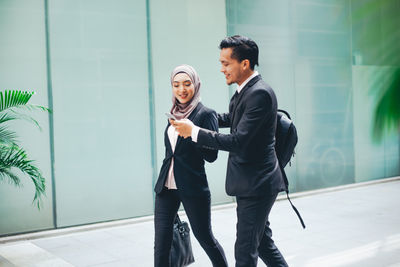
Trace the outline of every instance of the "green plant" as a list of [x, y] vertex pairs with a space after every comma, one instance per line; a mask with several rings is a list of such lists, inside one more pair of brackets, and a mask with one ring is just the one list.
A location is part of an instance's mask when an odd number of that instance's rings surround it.
[[371, 75], [371, 93], [376, 100], [374, 104], [372, 133], [374, 142], [381, 142], [391, 132], [400, 133], [400, 107], [399, 103], [400, 97], [400, 51], [398, 43], [400, 34], [398, 25], [399, 23], [397, 10], [398, 2], [390, 0], [378, 1], [350, 0], [350, 4], [352, 15], [353, 38], [352, 41], [353, 49], [361, 54], [360, 60], [364, 57], [365, 61], [358, 64], [374, 66], [377, 71]]
[[379, 97], [375, 108], [374, 117], [374, 137], [376, 141], [380, 141], [384, 135], [385, 131], [396, 130], [400, 132], [400, 103], [399, 105], [400, 97], [400, 70], [396, 70], [394, 74], [388, 87], [384, 87]]
[[15, 171], [17, 170], [29, 176], [34, 184], [35, 188], [35, 195], [32, 203], [37, 204], [38, 210], [41, 206], [41, 196], [45, 194], [45, 179], [42, 175], [38, 167], [36, 166], [34, 161], [29, 159], [25, 151], [18, 143], [17, 136], [15, 132], [9, 129], [8, 122], [16, 120], [26, 120], [31, 122], [40, 128], [39, 123], [32, 117], [21, 112], [24, 109], [28, 111], [39, 109], [45, 111], [51, 111], [47, 108], [42, 106], [27, 104], [34, 93], [34, 92], [21, 91], [17, 90], [0, 92], [0, 181], [6, 181], [17, 186], [21, 186], [21, 182], [19, 176]]

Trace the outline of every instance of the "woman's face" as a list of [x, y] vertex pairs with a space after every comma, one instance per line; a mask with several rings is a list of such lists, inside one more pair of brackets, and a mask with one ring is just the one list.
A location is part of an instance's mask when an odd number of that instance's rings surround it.
[[194, 85], [190, 79], [190, 77], [185, 73], [178, 73], [178, 74], [174, 76], [172, 85], [173, 91], [173, 93], [176, 98], [180, 103], [184, 104], [191, 100], [193, 98], [195, 91]]

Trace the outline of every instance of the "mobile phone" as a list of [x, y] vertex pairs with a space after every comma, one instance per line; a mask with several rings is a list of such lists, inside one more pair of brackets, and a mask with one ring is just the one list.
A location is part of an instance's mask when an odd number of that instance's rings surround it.
[[170, 119], [174, 120], [178, 120], [173, 114], [169, 113], [165, 113], [166, 116]]

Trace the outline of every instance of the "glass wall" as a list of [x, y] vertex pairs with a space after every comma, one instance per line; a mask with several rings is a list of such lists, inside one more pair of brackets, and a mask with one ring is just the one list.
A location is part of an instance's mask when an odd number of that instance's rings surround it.
[[147, 45], [146, 2], [123, 0], [115, 2], [105, 1], [57, 0], [49, 2], [49, 28], [54, 118], [54, 148], [57, 209], [57, 226], [65, 226], [152, 214], [153, 208], [149, 113]]
[[[177, 64], [189, 64], [196, 68], [202, 81], [201, 94], [203, 104], [220, 112], [226, 112], [234, 87], [229, 88], [220, 69], [218, 44], [226, 35], [241, 34], [254, 38], [260, 49], [260, 73], [276, 92], [280, 108], [289, 111], [298, 129], [299, 141], [291, 167], [287, 167], [291, 191], [302, 191], [400, 175], [399, 133], [395, 131], [386, 134], [381, 142], [372, 141], [372, 118], [378, 96], [393, 79], [393, 75], [400, 65], [400, 16], [400, 0], [373, 1], [369, 0], [283, 0], [279, 1], [265, 0], [246, 1], [234, 0], [183, 1], [139, 0], [96, 1], [90, 0], [2, 0], [0, 6], [0, 90], [11, 89], [34, 90], [38, 93], [32, 98], [32, 103], [53, 107], [52, 116], [40, 111], [34, 113], [42, 127], [42, 132], [26, 122], [13, 124], [23, 146], [40, 167], [46, 179], [47, 191], [40, 212], [31, 205], [34, 189], [30, 179], [23, 177], [24, 188], [17, 188], [4, 182], [0, 184], [0, 236], [18, 233], [149, 215], [153, 213], [153, 186], [164, 156], [164, 132], [167, 122], [165, 115], [171, 108], [170, 73]], [[218, 161], [206, 166], [213, 204], [233, 202], [225, 192], [227, 152], [219, 152]]]
[[373, 126], [372, 121], [376, 101], [389, 86], [394, 79], [394, 73], [400, 69], [400, 46], [396, 45], [400, 39], [400, 18], [399, 14], [400, 6], [400, 1], [396, 0], [384, 1], [369, 1], [353, 0], [352, 5], [352, 24], [353, 40], [352, 44], [353, 56], [353, 65], [352, 69], [353, 79], [354, 114], [355, 160], [356, 158], [355, 175], [356, 182], [399, 175], [399, 135], [394, 132], [387, 133], [381, 143], [371, 141], [373, 137], [371, 130]]
[[[48, 106], [46, 59], [46, 38], [44, 20], [45, 16], [43, 0], [21, 1], [8, 0], [0, 2], [0, 90], [24, 90], [37, 92], [32, 98], [32, 103]], [[36, 111], [32, 114], [42, 127], [42, 132], [32, 123], [23, 121], [8, 123], [10, 129], [15, 130], [21, 145], [27, 152], [30, 158], [36, 161], [36, 165], [40, 166], [43, 175], [46, 179], [46, 197], [43, 197], [43, 208], [39, 211], [31, 204], [34, 196], [34, 187], [30, 178], [19, 173], [21, 179], [22, 187], [16, 187], [10, 184], [6, 180], [0, 181], [0, 235], [53, 228], [52, 195], [52, 183], [50, 157], [49, 126], [48, 113]]]
[[399, 66], [399, 48], [396, 44], [399, 40], [399, 1], [302, 1], [298, 0], [276, 1], [268, 1], [264, 0], [248, 2], [233, 0], [227, 2], [228, 35], [239, 34], [248, 35], [260, 44], [260, 72], [264, 78], [276, 91], [280, 108], [287, 110], [291, 114], [298, 129], [299, 140], [292, 166], [287, 168], [289, 176], [291, 191], [301, 191], [399, 175], [399, 136], [396, 132], [379, 143], [374, 142], [371, 135], [373, 112], [378, 97], [371, 95], [371, 89], [378, 84], [381, 89], [386, 86], [384, 80], [390, 81], [394, 66]]

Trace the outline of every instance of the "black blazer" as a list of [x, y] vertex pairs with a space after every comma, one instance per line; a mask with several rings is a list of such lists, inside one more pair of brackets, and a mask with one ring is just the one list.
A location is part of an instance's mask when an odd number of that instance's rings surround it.
[[[165, 155], [155, 187], [155, 192], [159, 193], [163, 190], [168, 174], [172, 158], [174, 158], [174, 176], [177, 187], [180, 193], [187, 195], [198, 196], [204, 194], [209, 194], [209, 189], [204, 166], [204, 160], [211, 162], [215, 161], [217, 158], [218, 151], [213, 149], [203, 148], [191, 141], [191, 137], [185, 139], [179, 136], [173, 153], [167, 132], [169, 125], [169, 121], [164, 133], [164, 141], [166, 150]], [[215, 111], [206, 107], [201, 103], [199, 103], [189, 116], [188, 119], [198, 126], [213, 131], [218, 131], [218, 124], [217, 115]]]
[[228, 113], [218, 115], [219, 127], [230, 127], [230, 134], [222, 134], [204, 129], [200, 129], [197, 142], [200, 146], [222, 150], [229, 151], [226, 184], [226, 191], [228, 195], [237, 196], [259, 196], [277, 193], [285, 189], [284, 184], [274, 148], [277, 111], [277, 100], [274, 91], [262, 80], [260, 74], [249, 81], [239, 94], [235, 93], [231, 100]]

